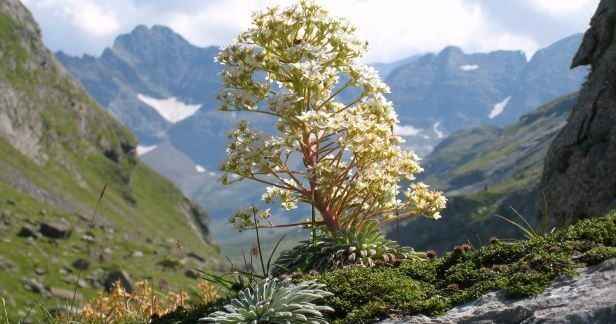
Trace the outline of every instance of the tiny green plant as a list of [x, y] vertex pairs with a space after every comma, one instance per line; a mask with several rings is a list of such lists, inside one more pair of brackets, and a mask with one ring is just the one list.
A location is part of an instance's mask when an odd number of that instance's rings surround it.
[[496, 214], [495, 216], [499, 218], [516, 227], [522, 231], [527, 239], [539, 239], [542, 235], [534, 229], [532, 225], [514, 208], [512, 206], [511, 209], [514, 213], [521, 221], [521, 223], [510, 219], [501, 215]]
[[279, 275], [297, 272], [305, 272], [315, 271], [322, 272], [349, 266], [373, 267], [379, 265], [396, 265], [402, 260], [415, 257], [420, 258], [421, 254], [408, 247], [401, 247], [394, 241], [386, 239], [379, 229], [376, 223], [371, 223], [360, 230], [340, 232], [336, 236], [332, 236], [328, 233], [320, 231], [316, 236], [316, 241], [303, 241], [291, 250], [283, 252], [274, 264], [273, 275]]
[[306, 281], [296, 284], [274, 278], [268, 278], [260, 283], [241, 291], [237, 297], [224, 307], [226, 311], [217, 311], [199, 320], [203, 322], [231, 324], [252, 323], [262, 324], [305, 323], [324, 324], [328, 323], [323, 313], [333, 311], [331, 307], [314, 304], [317, 300], [333, 295], [323, 289], [325, 285], [312, 281]]
[[4, 321], [5, 324], [10, 324], [9, 321], [8, 312], [6, 306], [6, 301], [4, 297], [0, 297], [0, 301], [2, 304], [2, 309], [3, 313], [2, 313]]

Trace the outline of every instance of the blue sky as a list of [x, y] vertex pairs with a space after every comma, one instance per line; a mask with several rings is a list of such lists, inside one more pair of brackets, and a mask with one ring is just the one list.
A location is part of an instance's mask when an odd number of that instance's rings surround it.
[[[370, 50], [366, 58], [367, 62], [389, 62], [417, 53], [437, 51], [448, 45], [456, 45], [469, 52], [484, 51], [499, 49], [522, 49], [530, 56], [535, 51], [571, 34], [584, 32], [600, 0], [380, 0], [316, 0], [331, 11], [334, 15], [346, 17], [358, 26], [360, 36], [369, 41]], [[89, 54], [97, 55], [106, 47], [110, 46], [117, 35], [132, 30], [136, 25], [143, 24], [148, 25], [159, 24], [171, 27], [193, 43], [201, 46], [226, 44], [240, 31], [250, 26], [250, 13], [273, 4], [290, 4], [292, 0], [22, 0], [40, 23], [46, 44], [54, 51], [61, 50], [73, 55]]]

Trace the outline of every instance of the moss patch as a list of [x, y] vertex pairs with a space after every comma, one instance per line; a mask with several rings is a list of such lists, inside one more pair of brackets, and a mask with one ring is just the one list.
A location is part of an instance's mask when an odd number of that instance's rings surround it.
[[[370, 323], [387, 316], [404, 315], [438, 315], [457, 305], [471, 301], [491, 291], [502, 290], [511, 298], [523, 298], [541, 293], [555, 279], [563, 275], [573, 276], [577, 267], [596, 264], [616, 256], [616, 211], [604, 217], [585, 220], [546, 236], [514, 242], [495, 242], [476, 250], [466, 246], [462, 246], [442, 256], [429, 260], [408, 260], [395, 267], [365, 268], [350, 268], [314, 275], [301, 276], [298, 280], [316, 279], [325, 284], [334, 295], [323, 302], [336, 310], [329, 316], [332, 323]], [[201, 306], [192, 310], [185, 310], [169, 316], [175, 321], [162, 321], [158, 323], [188, 323], [218, 308]]]

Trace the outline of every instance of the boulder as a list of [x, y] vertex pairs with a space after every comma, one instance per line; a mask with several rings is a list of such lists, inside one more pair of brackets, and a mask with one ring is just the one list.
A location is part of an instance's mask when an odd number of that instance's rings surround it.
[[29, 225], [23, 225], [17, 234], [18, 237], [27, 238], [33, 237], [31, 238], [37, 238], [39, 235], [35, 229], [35, 228]]
[[115, 270], [106, 274], [104, 280], [104, 284], [105, 291], [110, 292], [113, 288], [116, 283], [119, 282], [127, 292], [132, 292], [134, 287], [133, 282], [129, 274], [122, 270]]
[[4, 229], [10, 226], [11, 224], [11, 219], [13, 218], [12, 213], [8, 210], [4, 210], [0, 211], [0, 229]]
[[616, 265], [616, 259], [610, 259], [599, 265], [579, 270], [578, 275], [572, 278], [563, 278], [554, 282], [541, 294], [532, 298], [517, 300], [506, 299], [502, 292], [495, 292], [487, 294], [475, 301], [452, 309], [442, 316], [437, 317], [417, 316], [400, 319], [382, 321], [381, 324], [442, 324], [465, 323], [498, 324], [516, 324], [520, 323], [531, 324], [546, 323], [575, 324], [580, 323], [611, 324], [615, 323], [616, 315]]
[[187, 257], [191, 258], [199, 262], [204, 263], [206, 262], [205, 258], [202, 256], [194, 252], [189, 252], [188, 254], [187, 252]]
[[90, 265], [90, 263], [88, 260], [81, 258], [79, 258], [72, 263], [72, 265], [75, 269], [83, 271], [89, 269]]
[[54, 239], [66, 239], [70, 237], [72, 230], [70, 223], [63, 219], [62, 220], [41, 223], [39, 232], [46, 237]]
[[2, 256], [0, 256], [0, 272], [5, 271], [11, 271], [15, 270], [17, 266], [16, 265], [15, 263], [7, 259]]
[[184, 273], [186, 277], [193, 279], [197, 279], [200, 278], [200, 273], [197, 271], [193, 269], [187, 269]]
[[46, 289], [44, 285], [35, 278], [30, 278], [28, 279], [24, 279], [23, 282], [26, 289], [35, 293], [40, 294], [44, 294], [46, 293]]
[[586, 33], [582, 44], [572, 63], [572, 67], [589, 64], [592, 68], [588, 79], [581, 90], [579, 98], [565, 126], [553, 142], [545, 160], [543, 176], [538, 192], [538, 209], [552, 226], [572, 223], [578, 219], [599, 216], [616, 207], [616, 39], [612, 36], [616, 34], [616, 0], [602, 0], [591, 22], [591, 27]]

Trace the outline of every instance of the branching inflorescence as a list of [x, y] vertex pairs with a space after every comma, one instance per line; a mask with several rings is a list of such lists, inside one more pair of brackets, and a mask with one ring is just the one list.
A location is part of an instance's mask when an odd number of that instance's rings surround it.
[[223, 111], [246, 111], [275, 117], [277, 134], [271, 135], [251, 129], [246, 121], [231, 133], [227, 159], [223, 166], [223, 184], [248, 179], [269, 185], [262, 198], [267, 202], [279, 201], [285, 210], [295, 209], [298, 203], [312, 204], [320, 216], [318, 223], [331, 233], [343, 230], [361, 230], [369, 221], [378, 223], [420, 215], [438, 219], [446, 201], [444, 196], [421, 183], [414, 183], [404, 190], [399, 186], [401, 180], [411, 183], [422, 170], [414, 153], [402, 149], [403, 139], [393, 132], [398, 120], [392, 104], [384, 96], [390, 91], [374, 69], [358, 62], [368, 45], [355, 37], [355, 28], [344, 20], [330, 17], [326, 10], [306, 0], [288, 8], [273, 7], [254, 16], [252, 27], [239, 35], [235, 41], [220, 52], [216, 60], [225, 66], [222, 74], [224, 87], [219, 96]]

